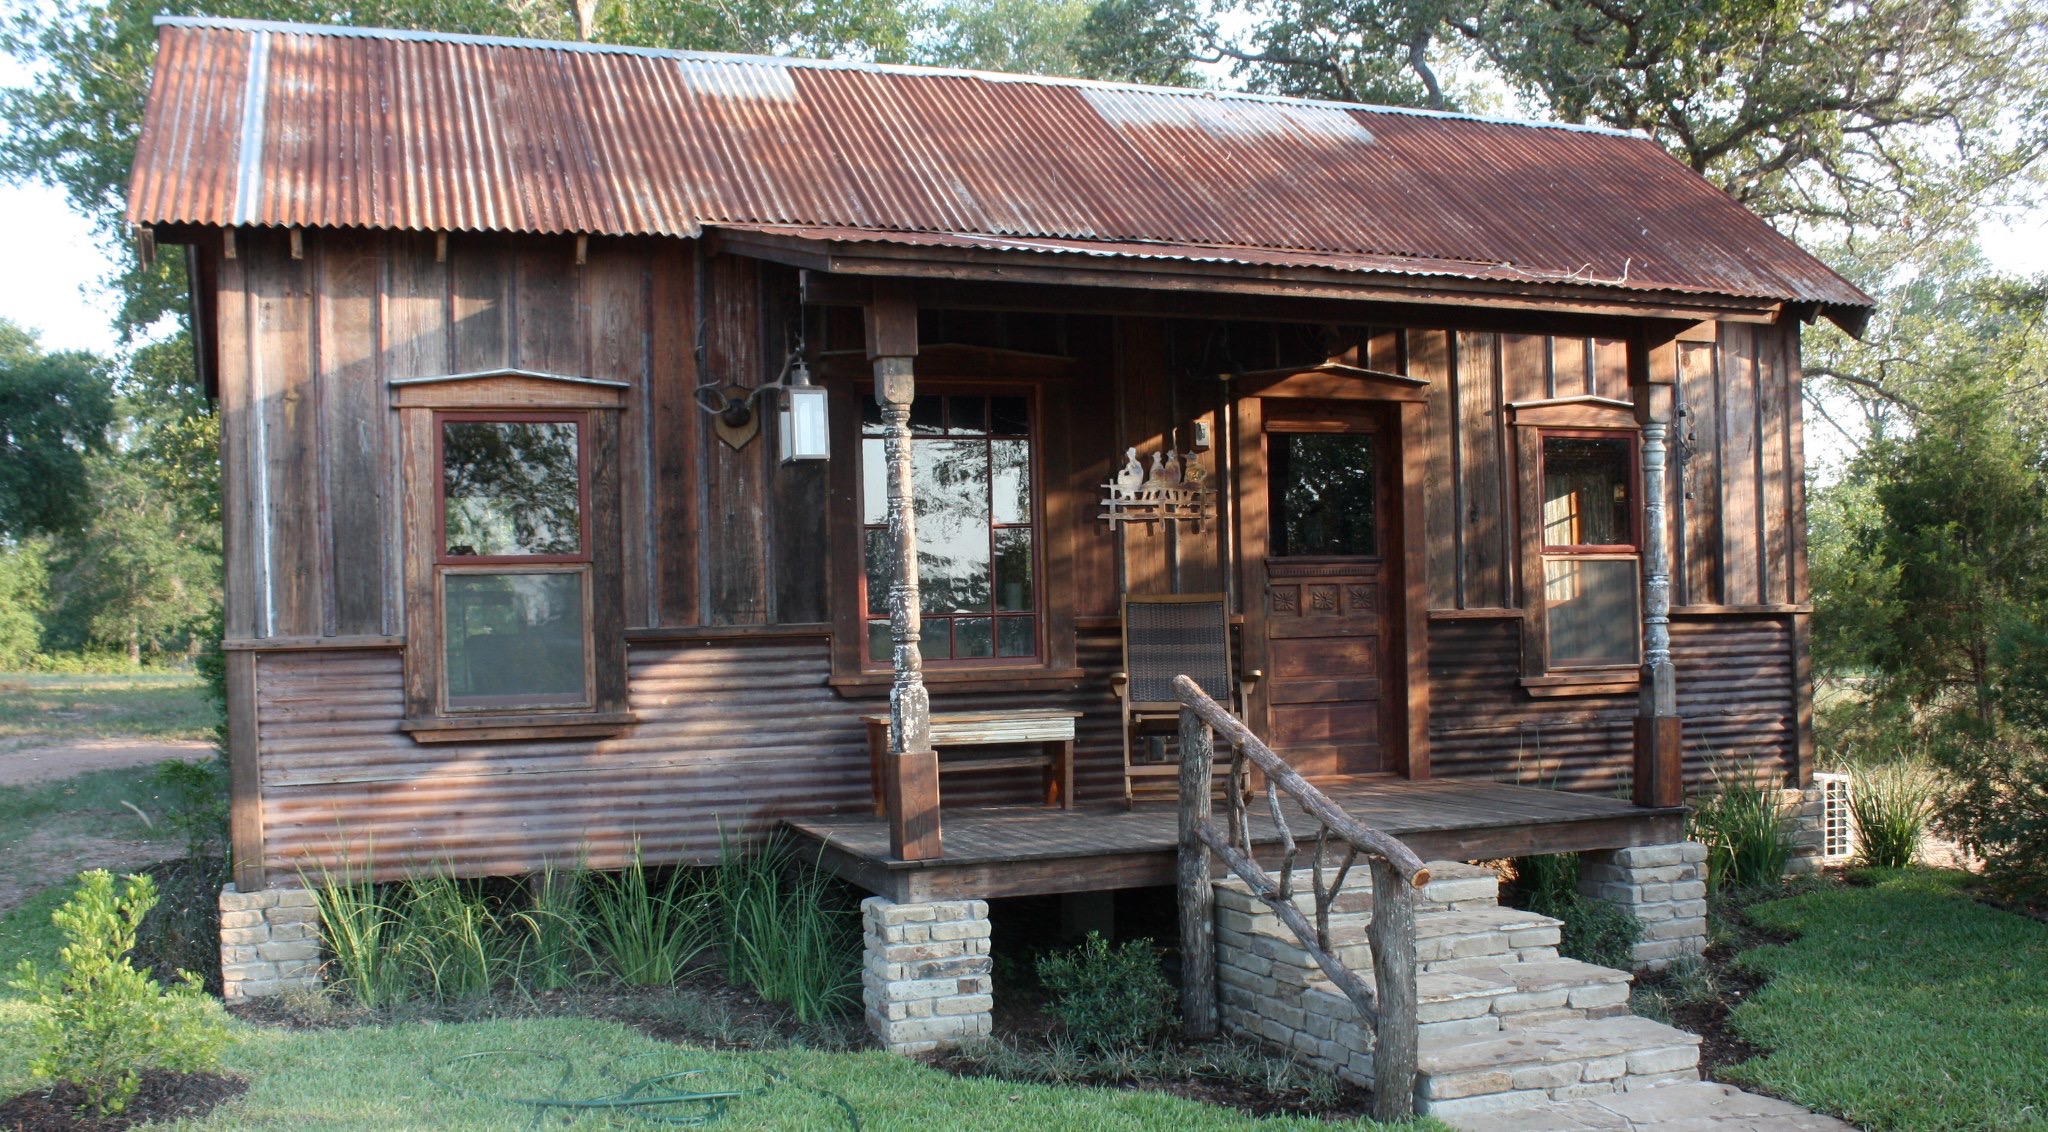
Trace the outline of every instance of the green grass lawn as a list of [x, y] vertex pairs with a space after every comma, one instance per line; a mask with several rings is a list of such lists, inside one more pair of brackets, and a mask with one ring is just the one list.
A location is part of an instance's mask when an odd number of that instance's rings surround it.
[[36, 742], [119, 737], [168, 740], [205, 739], [212, 737], [216, 716], [197, 677], [189, 673], [160, 673], [101, 675], [0, 673], [0, 746], [16, 746]]
[[1773, 1052], [1720, 1073], [1724, 1079], [1759, 1087], [1872, 1130], [2048, 1129], [2048, 925], [1982, 905], [1960, 891], [1963, 874], [1915, 869], [1869, 872], [1870, 887], [1834, 887], [1752, 906], [1747, 914], [1760, 927], [1798, 933], [1797, 941], [1744, 952], [1739, 964], [1768, 976], [1767, 985], [1733, 1013], [1731, 1023], [1744, 1038]]

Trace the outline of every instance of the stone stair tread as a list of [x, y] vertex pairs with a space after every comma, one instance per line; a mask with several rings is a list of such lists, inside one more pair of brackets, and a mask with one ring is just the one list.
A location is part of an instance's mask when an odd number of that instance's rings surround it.
[[1615, 1056], [1687, 1045], [1698, 1047], [1700, 1037], [1646, 1018], [1631, 1015], [1605, 1018], [1564, 1020], [1546, 1026], [1493, 1033], [1439, 1037], [1425, 1034], [1420, 1043], [1418, 1067], [1423, 1074], [1438, 1075]]
[[[1430, 987], [1431, 980], [1452, 976], [1492, 984], [1517, 992], [1528, 992], [1595, 985], [1627, 984], [1634, 980], [1631, 973], [1564, 957], [1550, 959], [1535, 959], [1459, 967], [1454, 970], [1421, 974], [1418, 981], [1422, 988]], [[1420, 991], [1426, 1000], [1427, 989]]]
[[1419, 910], [1416, 919], [1417, 939], [1456, 935], [1474, 935], [1491, 931], [1518, 931], [1532, 928], [1559, 926], [1561, 921], [1539, 914], [1506, 907], [1487, 907], [1447, 912]]
[[1655, 1132], [1705, 1132], [1716, 1128], [1732, 1132], [1852, 1132], [1852, 1126], [1832, 1117], [1815, 1114], [1795, 1104], [1753, 1094], [1717, 1082], [1675, 1082], [1644, 1089], [1567, 1101], [1552, 1100], [1449, 1119], [1448, 1123], [1467, 1132]]

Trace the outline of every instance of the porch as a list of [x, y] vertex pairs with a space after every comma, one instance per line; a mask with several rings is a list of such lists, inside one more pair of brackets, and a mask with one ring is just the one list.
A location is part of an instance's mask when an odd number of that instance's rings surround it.
[[[1065, 809], [1003, 806], [954, 809], [944, 812], [944, 856], [906, 862], [892, 855], [888, 821], [864, 814], [787, 819], [805, 854], [843, 879], [900, 904], [1173, 885], [1179, 842], [1176, 811], [1170, 803], [1129, 809], [1111, 804]], [[1319, 778], [1315, 785], [1363, 825], [1399, 838], [1425, 860], [1470, 860], [1675, 843], [1683, 839], [1683, 807], [1648, 808], [1621, 799], [1474, 780], [1409, 780], [1384, 774]], [[1251, 838], [1264, 859], [1281, 841], [1262, 802], [1251, 805]], [[1318, 823], [1283, 803], [1293, 835], [1312, 845]]]

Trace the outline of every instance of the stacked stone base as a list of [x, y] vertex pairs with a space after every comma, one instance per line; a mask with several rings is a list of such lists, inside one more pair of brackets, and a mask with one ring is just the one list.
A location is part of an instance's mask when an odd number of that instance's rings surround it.
[[1694, 842], [1678, 843], [1589, 852], [1581, 855], [1579, 890], [1583, 895], [1612, 904], [1635, 916], [1643, 924], [1643, 937], [1634, 947], [1632, 957], [1636, 969], [1659, 970], [1703, 954], [1707, 943], [1706, 847]]
[[320, 989], [321, 949], [319, 914], [313, 891], [302, 888], [265, 889], [243, 894], [230, 882], [219, 895], [223, 999], [232, 1001]]
[[1791, 851], [1785, 870], [1788, 875], [1804, 875], [1820, 872], [1826, 862], [1825, 798], [1822, 788], [1817, 784], [1805, 789], [1784, 789], [1779, 792], [1779, 807], [1790, 827]]
[[862, 902], [865, 947], [863, 991], [866, 1025], [888, 1051], [910, 1055], [937, 1052], [990, 1035], [992, 1022], [992, 966], [988, 904], [979, 900], [902, 904], [872, 896]]

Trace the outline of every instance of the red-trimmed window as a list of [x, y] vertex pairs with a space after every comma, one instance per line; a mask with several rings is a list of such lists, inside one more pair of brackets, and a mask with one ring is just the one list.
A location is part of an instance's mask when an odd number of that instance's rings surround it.
[[593, 573], [590, 513], [589, 423], [585, 413], [442, 412], [435, 415], [436, 462], [441, 478], [436, 517], [435, 595], [441, 622], [442, 704], [450, 712], [582, 708], [594, 705], [590, 625]]
[[1616, 430], [1544, 430], [1541, 434], [1542, 468], [1541, 511], [1542, 576], [1548, 667], [1551, 671], [1632, 667], [1640, 664], [1640, 510], [1636, 496], [1637, 458], [1635, 434]]
[[[1043, 655], [1039, 592], [1039, 518], [1032, 394], [1011, 388], [920, 394], [911, 405], [911, 457], [920, 579], [923, 658], [936, 665], [1026, 663]], [[864, 398], [860, 478], [864, 556], [862, 597], [867, 633], [866, 661], [872, 667], [890, 663], [889, 590], [893, 577], [887, 521], [887, 484], [880, 410], [870, 395]]]

